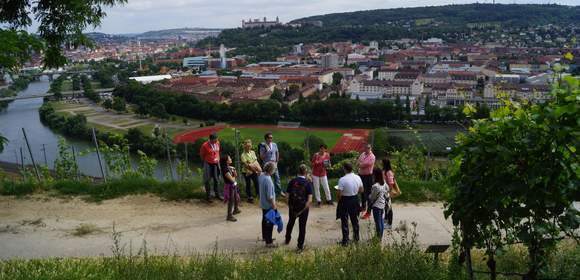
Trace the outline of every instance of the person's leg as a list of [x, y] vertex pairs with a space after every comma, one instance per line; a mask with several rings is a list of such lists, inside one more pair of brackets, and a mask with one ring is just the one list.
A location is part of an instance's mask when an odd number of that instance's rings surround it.
[[262, 233], [263, 239], [267, 245], [273, 243], [272, 237], [273, 229], [273, 224], [269, 223], [266, 218], [265, 216], [269, 209], [262, 209], [262, 214], [263, 212], [262, 219]]
[[359, 221], [358, 219], [359, 215], [358, 211], [354, 210], [350, 211], [349, 210], [350, 218], [353, 228], [353, 231], [354, 241], [357, 242], [360, 240], [359, 229]]
[[208, 163], [204, 162], [203, 165], [203, 173], [204, 183], [206, 194], [206, 198], [209, 200], [211, 197], [210, 184], [210, 177], [211, 171], [210, 167]]
[[231, 221], [232, 219], [233, 221], [233, 206], [235, 199], [234, 188], [233, 186], [228, 184], [229, 185], [225, 185], [226, 190], [228, 193], [228, 200], [227, 215], [227, 219]]
[[391, 198], [389, 198], [387, 207], [385, 209], [386, 213], [385, 214], [386, 225], [389, 229], [392, 227], [393, 219], [393, 215], [392, 202]]
[[214, 187], [215, 197], [219, 199], [221, 196], [219, 189], [219, 169], [217, 163], [216, 165], [212, 165], [213, 170], [212, 174], [214, 182]]
[[285, 243], [288, 244], [291, 240], [292, 231], [295, 223], [296, 217], [297, 219], [296, 214], [294, 211], [290, 210], [289, 213], [289, 217], [288, 222], [286, 228]]
[[332, 201], [331, 193], [329, 187], [328, 179], [327, 176], [324, 176], [320, 178], [320, 180], [321, 184], [325, 193], [327, 203]]
[[367, 205], [369, 200], [370, 192], [372, 188], [372, 182], [373, 180], [372, 175], [362, 175], [361, 178], [363, 182], [363, 187], [364, 191], [362, 195], [362, 210], [370, 210], [371, 209], [367, 209], [368, 205]]
[[240, 195], [240, 191], [238, 186], [235, 186], [234, 189], [234, 208], [233, 213], [234, 215], [239, 213], [241, 212], [239, 209]]
[[280, 194], [284, 192], [281, 186], [280, 177], [278, 169], [277, 168], [274, 174], [273, 173], [274, 182], [276, 190], [276, 192]]
[[299, 218], [299, 230], [298, 245], [298, 249], [300, 250], [304, 249], [304, 245], [306, 232], [306, 227], [309, 213], [309, 209], [305, 209]]
[[245, 183], [246, 193], [248, 200], [251, 200], [249, 199], [253, 198], [251, 191], [251, 175], [244, 174]]
[[341, 223], [342, 236], [342, 240], [341, 242], [343, 245], [347, 245], [349, 241], [349, 234], [348, 217], [349, 215], [345, 213], [346, 214], [340, 217]]
[[253, 182], [255, 189], [256, 197], [259, 197], [259, 188], [258, 175], [255, 173], [251, 175], [251, 178]]
[[367, 179], [368, 175], [361, 175], [361, 180], [363, 184], [363, 193], [361, 193], [361, 211], [363, 211], [366, 209], [367, 205], [367, 198], [366, 193], [367, 183]]
[[372, 210], [377, 236], [380, 240], [382, 238], [384, 229], [383, 209], [381, 209], [373, 207]]
[[313, 182], [314, 191], [314, 195], [316, 202], [320, 203], [321, 202], [320, 191], [319, 186], [320, 188], [320, 180], [321, 178], [317, 176], [312, 176]]

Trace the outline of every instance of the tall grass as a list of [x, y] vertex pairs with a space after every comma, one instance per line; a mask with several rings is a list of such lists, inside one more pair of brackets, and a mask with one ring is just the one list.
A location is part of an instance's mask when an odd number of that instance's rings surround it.
[[[468, 279], [466, 271], [448, 256], [438, 263], [434, 263], [431, 256], [422, 252], [418, 247], [401, 243], [384, 247], [375, 242], [345, 247], [334, 247], [314, 250], [301, 254], [284, 250], [280, 250], [260, 255], [242, 256], [226, 253], [215, 252], [208, 255], [195, 254], [187, 257], [173, 256], [149, 256], [143, 252], [138, 255], [122, 255], [104, 258], [21, 260], [0, 261], [0, 279], [22, 280], [27, 279], [125, 279], [129, 280], [164, 279], [333, 279]], [[541, 277], [548, 279], [580, 279], [579, 257], [580, 253], [578, 246], [573, 246], [564, 249], [551, 259], [549, 269]], [[498, 264], [505, 263], [501, 268], [505, 271], [517, 271], [525, 265], [525, 257], [516, 249], [509, 249], [506, 254], [498, 259]], [[475, 267], [484, 270], [485, 260], [475, 257]], [[476, 273], [476, 279], [489, 279], [488, 275]], [[502, 276], [497, 279], [521, 279]]]
[[72, 180], [60, 180], [41, 184], [31, 181], [20, 181], [6, 180], [0, 181], [0, 195], [26, 195], [42, 191], [47, 191], [58, 195], [81, 196], [91, 201], [99, 201], [116, 198], [128, 195], [143, 194], [154, 194], [168, 200], [177, 200], [200, 199], [206, 197], [200, 182], [195, 180], [185, 181], [171, 181], [161, 182], [154, 179], [137, 176], [129, 176], [110, 180], [106, 183], [101, 182], [97, 183], [85, 180], [78, 181]]

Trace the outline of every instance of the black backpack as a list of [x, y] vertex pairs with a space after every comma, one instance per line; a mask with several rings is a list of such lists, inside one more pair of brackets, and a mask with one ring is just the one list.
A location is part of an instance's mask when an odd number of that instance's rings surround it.
[[294, 179], [291, 186], [292, 190], [289, 195], [289, 208], [294, 211], [299, 211], [303, 210], [306, 204], [308, 198], [307, 189], [307, 181], [304, 180]]

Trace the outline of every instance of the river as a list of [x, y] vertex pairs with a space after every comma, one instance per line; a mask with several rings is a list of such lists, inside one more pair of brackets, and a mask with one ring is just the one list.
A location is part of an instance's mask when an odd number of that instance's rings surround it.
[[[21, 159], [20, 150], [21, 148], [25, 164], [33, 164], [27, 148], [23, 135], [22, 128], [26, 131], [33, 157], [36, 163], [42, 165], [47, 164], [50, 169], [53, 169], [54, 163], [58, 156], [58, 141], [60, 136], [41, 123], [38, 110], [43, 103], [43, 98], [35, 98], [33, 99], [25, 99], [12, 101], [5, 110], [0, 111], [0, 134], [7, 138], [9, 141], [0, 155], [0, 162], [5, 162], [21, 164]], [[101, 177], [100, 170], [96, 153], [87, 153], [76, 158], [81, 172], [82, 173], [90, 176]], [[45, 93], [49, 90], [50, 84], [47, 77], [43, 76], [40, 81], [32, 81], [26, 90], [19, 92], [18, 96], [27, 96]], [[77, 151], [85, 151], [92, 147], [91, 143], [66, 139], [70, 146], [74, 146]], [[166, 166], [165, 162], [161, 162], [155, 171], [155, 177], [160, 178], [165, 178], [164, 171]]]

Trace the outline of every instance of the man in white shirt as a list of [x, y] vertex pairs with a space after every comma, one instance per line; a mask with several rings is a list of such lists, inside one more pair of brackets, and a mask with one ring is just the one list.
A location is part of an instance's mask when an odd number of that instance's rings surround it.
[[359, 233], [359, 225], [358, 216], [360, 212], [360, 206], [358, 196], [358, 194], [363, 192], [363, 184], [361, 178], [352, 172], [353, 170], [352, 164], [347, 162], [342, 166], [346, 175], [339, 179], [337, 194], [338, 203], [336, 214], [336, 218], [341, 220], [342, 238], [341, 245], [346, 246], [350, 242], [349, 237], [349, 232], [348, 223], [349, 217], [353, 228], [354, 241], [358, 242], [360, 238]]

